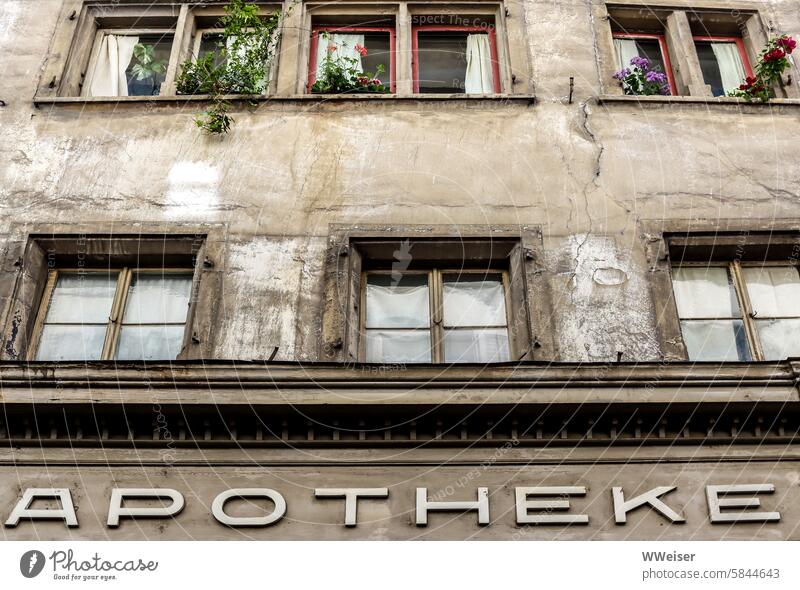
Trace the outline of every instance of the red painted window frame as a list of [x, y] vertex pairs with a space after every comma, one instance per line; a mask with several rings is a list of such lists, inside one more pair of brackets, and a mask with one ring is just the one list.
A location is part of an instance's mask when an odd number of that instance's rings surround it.
[[396, 50], [396, 32], [395, 27], [347, 26], [340, 27], [334, 26], [314, 26], [312, 30], [310, 49], [307, 89], [309, 92], [316, 79], [317, 55], [319, 36], [320, 32], [339, 33], [349, 33], [382, 32], [389, 34], [390, 63], [389, 66], [390, 89], [393, 94], [396, 90], [395, 68]]
[[629, 33], [613, 32], [613, 38], [646, 39], [656, 39], [658, 40], [663, 62], [665, 67], [671, 94], [674, 96], [678, 95], [667, 44], [666, 42], [665, 35], [653, 33]]
[[745, 70], [746, 76], [750, 77], [754, 76], [752, 68], [742, 38], [734, 36], [693, 36], [693, 41], [709, 41], [734, 42], [737, 46], [742, 63]]
[[421, 31], [437, 31], [470, 32], [484, 33], [489, 35], [490, 45], [490, 53], [492, 62], [493, 84], [495, 94], [501, 93], [501, 89], [495, 27], [447, 25], [417, 25], [412, 27], [412, 64], [413, 86], [414, 93], [419, 93], [419, 69], [418, 46], [418, 33]]

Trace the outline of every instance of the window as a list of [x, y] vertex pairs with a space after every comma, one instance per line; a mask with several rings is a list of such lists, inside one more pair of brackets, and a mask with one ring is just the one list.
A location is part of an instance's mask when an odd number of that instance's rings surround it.
[[713, 361], [780, 360], [792, 356], [800, 356], [800, 275], [796, 266], [781, 264], [770, 265], [742, 262], [735, 262], [725, 265], [714, 266], [700, 265], [681, 265], [673, 268], [673, 286], [683, 338], [690, 360]]
[[364, 283], [364, 325], [365, 361], [370, 362], [396, 362], [401, 363], [440, 362], [454, 363], [471, 362], [498, 362], [510, 360], [507, 306], [507, 275], [502, 272], [436, 270], [425, 272], [372, 271], [367, 273]]
[[[396, 89], [395, 80], [395, 30], [393, 22], [388, 22], [381, 26], [366, 26], [318, 25], [313, 28], [311, 40], [308, 82], [309, 89], [321, 75], [324, 62], [327, 56], [336, 56], [355, 60], [360, 71], [375, 75], [384, 86], [389, 86], [393, 93]], [[357, 47], [363, 47], [367, 52], [363, 55]], [[383, 66], [383, 72], [378, 74], [379, 66]]]
[[746, 77], [753, 75], [742, 40], [738, 37], [695, 36], [694, 41], [704, 81], [711, 86], [713, 96], [725, 96], [739, 87], [744, 81]]
[[160, 360], [176, 358], [182, 347], [192, 282], [192, 270], [159, 270], [122, 268], [115, 270], [50, 271], [39, 314], [38, 342], [33, 359], [50, 361], [115, 359], [120, 360]]
[[88, 96], [149, 96], [161, 94], [162, 87], [167, 75], [174, 36], [174, 31], [151, 29], [135, 30], [99, 30], [97, 37], [89, 69], [91, 73], [88, 86]]
[[[484, 22], [476, 26], [456, 25], [415, 25], [412, 29], [413, 69], [414, 91], [418, 93], [444, 93], [489, 94], [501, 92], [495, 30], [493, 24]], [[460, 20], [454, 16], [451, 20]]]
[[654, 70], [656, 67], [667, 75], [671, 95], [676, 95], [677, 91], [664, 35], [643, 33], [613, 33], [617, 62], [617, 66], [619, 70], [630, 67], [631, 59], [638, 56], [648, 59]]

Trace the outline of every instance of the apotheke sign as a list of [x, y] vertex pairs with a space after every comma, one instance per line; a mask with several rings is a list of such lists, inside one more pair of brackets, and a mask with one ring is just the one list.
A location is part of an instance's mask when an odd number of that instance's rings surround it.
[[[210, 518], [229, 527], [266, 527], [280, 522], [287, 510], [287, 501], [284, 495], [274, 488], [227, 488], [216, 495], [211, 505]], [[781, 514], [762, 506], [762, 499], [775, 492], [775, 485], [768, 483], [706, 485], [704, 490], [709, 522], [713, 524], [761, 523], [780, 522]], [[515, 517], [517, 525], [591, 525], [589, 516], [571, 511], [570, 497], [587, 495], [587, 487], [577, 486], [554, 486], [514, 487]], [[170, 488], [113, 488], [109, 499], [106, 523], [107, 528], [119, 527], [122, 520], [142, 518], [178, 518], [187, 503], [181, 491]], [[25, 521], [60, 520], [68, 527], [76, 527], [80, 525], [70, 488], [29, 488], [24, 489], [4, 522], [4, 527], [13, 528]], [[417, 487], [409, 490], [415, 502], [414, 524], [419, 527], [428, 526], [429, 513], [442, 512], [475, 513], [478, 526], [492, 525], [490, 487], [473, 488], [474, 500], [432, 499], [426, 487]], [[626, 525], [628, 513], [639, 508], [650, 509], [671, 523], [686, 522], [680, 506], [671, 505], [665, 496], [676, 490], [678, 486], [660, 486], [630, 497], [621, 486], [612, 486], [608, 492], [616, 524]], [[317, 501], [338, 500], [344, 504], [343, 527], [358, 527], [358, 508], [360, 500], [385, 501], [390, 496], [388, 487], [338, 487], [334, 488], [315, 488], [312, 493]], [[225, 509], [228, 502], [238, 499], [253, 499], [268, 500], [272, 508], [250, 515], [232, 515]], [[58, 502], [58, 508], [33, 508], [41, 500]], [[466, 488], [459, 493], [470, 493]]]

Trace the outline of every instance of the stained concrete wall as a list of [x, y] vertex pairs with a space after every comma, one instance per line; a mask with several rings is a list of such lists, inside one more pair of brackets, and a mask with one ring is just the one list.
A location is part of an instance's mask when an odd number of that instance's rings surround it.
[[[735, 220], [761, 227], [800, 219], [800, 170], [795, 142], [800, 135], [800, 105], [760, 106], [677, 101], [646, 104], [596, 101], [601, 89], [594, 43], [597, 26], [590, 1], [511, 3], [524, 17], [527, 39], [529, 47], [537, 101], [418, 102], [414, 101], [329, 102], [275, 101], [236, 110], [234, 130], [225, 138], [207, 138], [192, 125], [197, 104], [65, 105], [34, 106], [33, 98], [56, 25], [62, 0], [3, 0], [0, 4], [0, 118], [0, 245], [5, 255], [28, 232], [90, 226], [95, 232], [144, 231], [167, 227], [222, 227], [224, 293], [212, 355], [219, 358], [263, 358], [278, 345], [278, 359], [318, 359], [324, 260], [329, 224], [513, 224], [542, 226], [553, 306], [557, 360], [658, 359], [663, 351], [655, 335], [654, 306], [642, 223], [679, 225], [685, 220]], [[767, 3], [733, 3], [759, 9], [778, 32], [800, 34], [800, 2], [779, 0]], [[567, 100], [569, 78], [576, 80], [572, 105]], [[6, 266], [2, 282], [14, 281], [14, 269]], [[733, 4], [711, 0], [703, 3], [728, 8]]]

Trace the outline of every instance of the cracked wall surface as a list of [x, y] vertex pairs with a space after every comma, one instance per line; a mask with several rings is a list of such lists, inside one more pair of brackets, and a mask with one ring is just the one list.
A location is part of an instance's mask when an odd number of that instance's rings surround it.
[[[800, 171], [796, 143], [800, 133], [800, 105], [752, 107], [713, 103], [661, 103], [650, 105], [596, 101], [600, 89], [590, 2], [527, 2], [512, 6], [523, 9], [527, 38], [530, 51], [537, 103], [480, 100], [473, 102], [271, 102], [235, 110], [236, 125], [227, 138], [207, 138], [192, 125], [196, 104], [91, 104], [34, 106], [32, 100], [61, 8], [61, 0], [5, 0], [0, 3], [0, 74], [2, 78], [0, 117], [0, 243], [5, 257], [20, 237], [51, 225], [90, 224], [98, 232], [145, 231], [153, 225], [223, 226], [226, 243], [217, 266], [224, 279], [212, 357], [264, 359], [278, 346], [277, 359], [318, 359], [324, 260], [330, 224], [538, 225], [543, 228], [558, 360], [651, 360], [660, 358], [641, 222], [733, 218], [768, 225], [772, 219], [800, 219]], [[781, 0], [759, 8], [781, 32], [800, 34], [800, 2]], [[1, 313], [9, 313], [4, 291], [0, 290]], [[570, 76], [575, 82], [572, 104], [567, 101]], [[13, 269], [4, 269], [3, 283], [13, 281]]]

